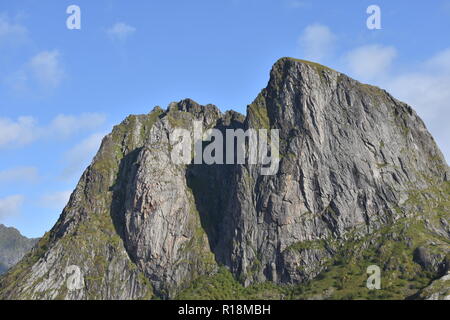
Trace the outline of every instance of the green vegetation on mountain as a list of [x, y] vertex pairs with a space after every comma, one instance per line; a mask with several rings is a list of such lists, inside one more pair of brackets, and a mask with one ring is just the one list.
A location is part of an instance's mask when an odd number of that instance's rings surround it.
[[[57, 223], [21, 261], [0, 278], [0, 299], [347, 299], [448, 299], [450, 235], [450, 171], [439, 149], [420, 118], [411, 107], [393, 98], [385, 91], [359, 82], [324, 66], [291, 58], [282, 58], [273, 67], [268, 85], [249, 106], [245, 118], [234, 112], [223, 113], [213, 105], [202, 106], [189, 99], [170, 104], [166, 110], [155, 108], [150, 114], [129, 116], [104, 138], [99, 151], [84, 173]], [[173, 162], [171, 134], [178, 128], [192, 129], [194, 121], [202, 123], [204, 129], [216, 129], [220, 132], [239, 129], [276, 129], [281, 143], [270, 149], [271, 155], [281, 154], [278, 170], [269, 176], [260, 169], [270, 164], [183, 164]], [[381, 290], [367, 289], [367, 267], [377, 265], [381, 271]], [[77, 266], [80, 272], [82, 288], [70, 288], [67, 282], [69, 266]]]

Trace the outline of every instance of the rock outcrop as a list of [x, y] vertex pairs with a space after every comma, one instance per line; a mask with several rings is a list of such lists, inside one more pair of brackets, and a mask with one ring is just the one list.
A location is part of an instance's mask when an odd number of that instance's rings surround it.
[[[18, 265], [0, 279], [0, 299], [137, 299], [186, 297], [196, 281], [223, 275], [222, 266], [232, 274], [238, 285], [258, 287], [259, 283], [271, 283], [271, 290], [292, 290], [277, 297], [308, 298], [364, 297], [367, 265], [376, 264], [383, 270], [385, 286], [381, 298], [408, 298], [448, 272], [450, 231], [448, 222], [450, 206], [449, 168], [424, 124], [411, 107], [395, 99], [384, 90], [360, 83], [340, 73], [317, 64], [285, 57], [273, 66], [268, 85], [248, 107], [246, 117], [232, 111], [222, 113], [213, 105], [202, 106], [189, 99], [170, 104], [166, 111], [157, 107], [149, 115], [130, 116], [105, 137], [98, 153], [83, 175], [56, 225]], [[279, 129], [279, 171], [273, 175], [261, 175], [261, 164], [175, 164], [171, 159], [171, 133], [178, 128], [192, 129], [193, 120], [201, 121], [204, 129]], [[67, 285], [71, 265], [80, 269], [82, 286], [74, 289]], [[315, 285], [323, 291], [318, 293], [311, 289]], [[349, 285], [356, 285], [350, 293]]]
[[450, 274], [446, 274], [446, 275], [434, 281], [427, 287], [420, 291], [418, 298], [425, 300], [450, 300]]

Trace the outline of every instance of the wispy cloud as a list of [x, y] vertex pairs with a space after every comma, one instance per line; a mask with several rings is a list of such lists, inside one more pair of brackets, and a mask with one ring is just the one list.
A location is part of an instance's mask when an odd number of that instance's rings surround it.
[[55, 88], [59, 86], [62, 81], [64, 77], [64, 71], [60, 61], [60, 53], [56, 50], [51, 51], [44, 51], [39, 53], [32, 58], [29, 64], [29, 68], [37, 81], [40, 85], [46, 88]]
[[29, 143], [36, 139], [35, 133], [38, 129], [36, 125], [36, 120], [32, 117], [24, 116], [17, 119], [18, 120], [13, 120], [6, 118], [0, 118], [0, 148], [5, 146], [12, 145], [24, 145]]
[[299, 39], [299, 43], [302, 54], [305, 58], [319, 62], [325, 58], [331, 55], [337, 38], [333, 33], [327, 26], [320, 24], [314, 24], [306, 27], [303, 32]]
[[99, 148], [102, 140], [105, 135], [104, 133], [95, 133], [90, 136], [79, 143], [65, 153], [64, 157], [67, 164], [62, 174], [62, 178], [68, 179], [80, 173], [89, 163], [92, 159]]
[[78, 132], [95, 129], [104, 124], [106, 117], [104, 114], [96, 113], [85, 113], [76, 116], [74, 115], [66, 115], [62, 114], [55, 117], [47, 128], [47, 131], [50, 136], [56, 135], [62, 138], [66, 138]]
[[15, 91], [24, 92], [31, 90], [33, 88], [46, 91], [54, 89], [60, 86], [66, 75], [62, 64], [60, 54], [58, 50], [54, 50], [52, 51], [42, 51], [35, 55], [26, 63], [16, 71], [10, 74], [2, 80], [2, 81]]
[[48, 208], [62, 210], [68, 202], [71, 194], [72, 192], [68, 190], [69, 191], [63, 191], [50, 193], [43, 195], [40, 199], [40, 205], [46, 208]]
[[95, 113], [85, 113], [77, 116], [69, 115], [57, 115], [47, 126], [41, 126], [35, 118], [30, 116], [19, 117], [16, 121], [8, 118], [0, 118], [0, 149], [6, 147], [16, 147], [26, 145], [40, 139], [65, 139], [74, 134], [88, 130], [95, 129], [103, 125], [106, 119], [106, 115]]
[[136, 30], [137, 29], [123, 22], [118, 22], [111, 27], [106, 30], [107, 33], [110, 38], [114, 40], [124, 41], [130, 36], [135, 33]]
[[391, 46], [371, 45], [366, 45], [352, 50], [346, 55], [345, 60], [351, 73], [362, 80], [370, 80], [387, 74], [392, 63], [397, 54], [397, 52], [395, 48]]
[[432, 72], [446, 73], [450, 73], [450, 48], [448, 48], [438, 53], [425, 62], [425, 66]]
[[19, 183], [23, 182], [28, 183], [35, 183], [38, 179], [38, 172], [37, 168], [33, 167], [17, 167], [11, 169], [0, 171], [0, 183]]
[[401, 100], [406, 102], [415, 108], [424, 120], [445, 154], [448, 162], [450, 159], [450, 128], [448, 124], [450, 117], [450, 48], [437, 53], [429, 59], [421, 63], [413, 68], [414, 72], [403, 73], [390, 76], [390, 79], [382, 83], [392, 94]]
[[0, 219], [2, 219], [20, 214], [20, 210], [22, 205], [24, 201], [24, 196], [22, 195], [12, 195], [14, 196], [3, 197], [5, 198], [0, 198]]
[[7, 44], [19, 44], [24, 42], [27, 38], [28, 31], [26, 27], [16, 22], [9, 18], [8, 14], [2, 13], [4, 14], [0, 14], [0, 45]]

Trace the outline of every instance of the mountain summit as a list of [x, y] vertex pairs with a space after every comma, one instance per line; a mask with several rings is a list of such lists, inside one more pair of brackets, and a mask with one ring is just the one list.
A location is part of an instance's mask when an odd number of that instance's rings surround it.
[[[233, 111], [223, 113], [213, 105], [202, 106], [189, 99], [170, 104], [166, 110], [157, 107], [150, 114], [129, 116], [106, 137], [92, 163], [85, 171], [57, 223], [21, 262], [0, 279], [0, 299], [91, 299], [216, 298], [303, 299], [378, 298], [385, 299], [424, 298], [441, 299], [449, 296], [450, 230], [449, 222], [450, 200], [449, 168], [431, 135], [413, 109], [379, 88], [357, 82], [343, 74], [315, 63], [283, 57], [272, 68], [268, 85], [248, 107], [246, 117]], [[205, 129], [216, 129], [223, 133], [230, 129], [277, 129], [279, 133], [279, 171], [273, 175], [261, 175], [261, 164], [174, 164], [171, 160], [171, 134], [178, 128], [191, 129], [193, 120], [200, 121]], [[381, 271], [381, 290], [369, 290], [366, 286], [367, 266], [377, 266]]]

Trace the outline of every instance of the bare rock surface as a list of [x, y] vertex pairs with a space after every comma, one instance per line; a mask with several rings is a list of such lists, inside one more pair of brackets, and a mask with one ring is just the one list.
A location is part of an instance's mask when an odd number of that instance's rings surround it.
[[[223, 113], [213, 105], [202, 106], [189, 99], [170, 104], [166, 111], [158, 107], [146, 115], [130, 116], [105, 137], [98, 153], [84, 173], [57, 223], [21, 262], [0, 279], [0, 299], [132, 299], [173, 298], [199, 278], [215, 275], [221, 266], [225, 266], [242, 285], [249, 286], [268, 281], [280, 286], [299, 285], [313, 281], [346, 251], [358, 254], [355, 259], [366, 259], [363, 252], [371, 250], [385, 259], [384, 270], [398, 270], [401, 263], [391, 260], [391, 243], [404, 245], [403, 254], [412, 267], [402, 271], [424, 274], [430, 281], [448, 273], [449, 241], [449, 169], [439, 149], [423, 123], [411, 107], [395, 99], [384, 90], [360, 83], [340, 73], [315, 63], [283, 57], [273, 66], [268, 85], [249, 106], [245, 117], [233, 111]], [[192, 120], [202, 121], [204, 129], [279, 129], [281, 165], [275, 175], [261, 176], [261, 165], [237, 164], [231, 165], [182, 165], [171, 162], [169, 136], [177, 128], [192, 129]], [[66, 270], [73, 265], [80, 269], [80, 288], [73, 289], [68, 283], [72, 274]]]

